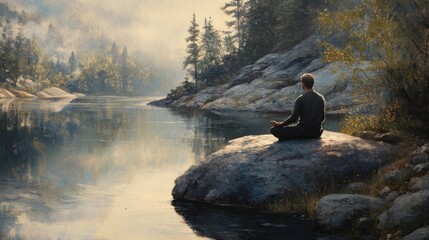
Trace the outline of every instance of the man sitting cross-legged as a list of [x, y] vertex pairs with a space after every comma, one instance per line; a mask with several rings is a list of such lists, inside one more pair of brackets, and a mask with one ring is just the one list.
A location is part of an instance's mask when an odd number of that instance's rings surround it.
[[[271, 133], [280, 140], [316, 138], [320, 137], [323, 132], [322, 124], [325, 119], [325, 100], [322, 95], [313, 90], [314, 80], [313, 75], [306, 73], [301, 76], [301, 82], [304, 92], [304, 93], [297, 98], [295, 104], [292, 114], [287, 119], [282, 122], [278, 122], [273, 120], [270, 122], [273, 126], [271, 129]], [[300, 119], [298, 123], [294, 125], [290, 125], [296, 122]]]

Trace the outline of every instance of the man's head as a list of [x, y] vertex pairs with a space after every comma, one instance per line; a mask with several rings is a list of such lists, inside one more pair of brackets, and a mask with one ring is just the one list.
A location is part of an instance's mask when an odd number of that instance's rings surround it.
[[306, 73], [304, 74], [300, 77], [302, 84], [303, 88], [306, 89], [312, 89], [314, 84], [314, 76], [312, 74]]

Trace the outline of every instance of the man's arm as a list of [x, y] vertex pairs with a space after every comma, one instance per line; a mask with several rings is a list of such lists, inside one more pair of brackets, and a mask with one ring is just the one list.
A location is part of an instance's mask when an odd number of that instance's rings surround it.
[[285, 120], [281, 123], [281, 126], [286, 126], [290, 124], [295, 123], [298, 119], [300, 115], [301, 109], [301, 101], [300, 97], [298, 97], [295, 103], [295, 105], [292, 114]]

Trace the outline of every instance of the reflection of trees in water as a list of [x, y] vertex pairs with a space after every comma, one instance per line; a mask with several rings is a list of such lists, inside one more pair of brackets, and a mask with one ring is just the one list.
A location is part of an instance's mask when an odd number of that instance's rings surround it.
[[[181, 116], [186, 122], [189, 128], [193, 128], [194, 130], [191, 144], [197, 161], [203, 159], [208, 155], [221, 148], [229, 141], [233, 139], [249, 135], [270, 134], [270, 129], [271, 127], [270, 120], [275, 119], [281, 121], [285, 119], [288, 115], [288, 113], [266, 113], [244, 112], [230, 112], [215, 114], [217, 113], [197, 111], [171, 110], [171, 114]], [[324, 124], [324, 129], [332, 131], [338, 131], [342, 117], [340, 116], [332, 115], [327, 117], [327, 119]]]
[[[18, 105], [11, 104], [6, 111], [0, 111], [0, 193], [0, 201], [2, 205], [0, 211], [0, 235], [9, 231], [15, 225], [16, 217], [24, 212], [33, 221], [47, 222], [56, 216], [56, 207], [63, 205], [65, 200], [72, 205], [74, 193], [83, 190], [81, 184], [92, 184], [113, 168], [111, 162], [105, 161], [97, 161], [96, 156], [101, 155], [114, 141], [121, 129], [125, 119], [131, 116], [127, 112], [115, 112], [108, 108], [86, 109], [65, 108], [59, 112], [47, 110], [24, 108]], [[93, 162], [87, 162], [89, 158]]]
[[[128, 117], [123, 114], [114, 113], [109, 109], [104, 108], [90, 111], [76, 111], [65, 109], [59, 113], [47, 111], [10, 109], [8, 112], [1, 112], [0, 119], [1, 144], [0, 149], [1, 169], [3, 177], [7, 176], [16, 178], [20, 176], [38, 176], [33, 171], [41, 170], [37, 168], [46, 156], [57, 153], [64, 147], [71, 144], [85, 145], [88, 152], [94, 151], [94, 149], [105, 148], [112, 142], [121, 126], [122, 119]], [[96, 141], [86, 141], [89, 139], [96, 139]], [[79, 135], [80, 140], [74, 138]]]
[[196, 111], [185, 111], [173, 110], [171, 114], [180, 116], [186, 121], [188, 128], [193, 128], [194, 130], [191, 142], [197, 161], [204, 159], [209, 154], [221, 148], [230, 140], [248, 135], [263, 134], [269, 133], [269, 118], [266, 114], [250, 113], [230, 113], [222, 115], [208, 112]]

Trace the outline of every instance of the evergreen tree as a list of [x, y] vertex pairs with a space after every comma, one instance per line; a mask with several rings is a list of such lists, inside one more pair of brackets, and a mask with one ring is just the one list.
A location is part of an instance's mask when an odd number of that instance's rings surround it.
[[289, 49], [313, 33], [314, 33], [317, 27], [316, 17], [321, 10], [327, 8], [327, 1], [323, 0], [279, 0], [274, 12], [276, 19], [276, 24], [273, 29], [275, 36], [275, 40], [274, 51], [285, 50]]
[[115, 42], [113, 42], [111, 47], [110, 54], [114, 63], [118, 63], [119, 62], [120, 52], [120, 51]]
[[120, 72], [121, 86], [123, 92], [129, 92], [129, 91], [132, 86], [131, 82], [132, 70], [131, 64], [132, 64], [129, 58], [128, 53], [128, 52], [126, 45], [123, 49], [121, 56], [120, 68]]
[[72, 51], [70, 56], [69, 59], [70, 72], [72, 73], [76, 70], [77, 66], [77, 64], [78, 64], [76, 59], [75, 56], [74, 51]]
[[23, 25], [21, 21], [20, 20], [18, 27], [18, 32], [15, 38], [14, 43], [14, 53], [13, 55], [14, 59], [13, 63], [11, 67], [11, 75], [12, 79], [15, 84], [16, 85], [18, 78], [18, 77], [23, 75], [23, 70], [25, 65], [24, 46], [26, 40], [23, 34]]
[[278, 0], [249, 0], [248, 5], [248, 10], [245, 17], [246, 19], [245, 29], [243, 31], [243, 52], [242, 56], [244, 64], [251, 63], [266, 54], [272, 52], [276, 39], [274, 29], [277, 23], [275, 13]]
[[235, 55], [237, 53], [237, 49], [234, 44], [234, 40], [232, 36], [228, 35], [227, 34], [224, 38], [224, 48], [226, 53], [231, 55]]
[[213, 27], [211, 18], [207, 19], [209, 20], [205, 19], [204, 28], [204, 32], [202, 36], [202, 54], [203, 52], [202, 61], [200, 62], [202, 73], [202, 79], [207, 83], [211, 83], [215, 78], [219, 77], [222, 73], [222, 61], [224, 56], [224, 52], [221, 39], [217, 31]]
[[203, 64], [207, 67], [218, 67], [221, 63], [223, 55], [223, 51], [222, 42], [218, 33], [213, 27], [211, 18], [207, 19], [209, 20], [205, 19], [204, 28], [204, 32], [202, 38], [203, 60]]
[[52, 23], [50, 23], [48, 27], [48, 31], [47, 32], [45, 41], [45, 45], [52, 50], [57, 48], [63, 46], [63, 39], [62, 35], [57, 28], [54, 27]]
[[245, 13], [246, 15], [246, 7], [247, 5], [244, 0], [230, 0], [229, 2], [225, 3], [225, 5], [221, 8], [227, 15], [231, 16], [235, 20], [229, 21], [227, 21], [226, 24], [229, 28], [233, 27], [235, 30], [235, 34], [230, 37], [232, 38], [228, 40], [233, 40], [233, 42], [236, 42], [238, 46], [237, 48], [238, 52], [240, 52], [242, 48], [242, 35]]
[[11, 25], [9, 20], [5, 20], [4, 24], [2, 20], [2, 26], [3, 26], [1, 43], [0, 50], [1, 54], [0, 63], [0, 75], [1, 81], [6, 81], [6, 79], [12, 79], [13, 67], [15, 63], [14, 58], [14, 43], [13, 34], [11, 29]]
[[199, 34], [200, 32], [198, 28], [199, 26], [196, 21], [196, 17], [193, 13], [193, 18], [191, 22], [191, 25], [188, 30], [189, 35], [186, 39], [187, 44], [188, 43], [186, 51], [188, 54], [185, 59], [183, 63], [183, 68], [187, 70], [188, 74], [192, 76], [197, 86], [198, 86], [198, 82], [199, 78], [198, 74], [199, 68], [198, 68], [200, 56], [200, 47], [198, 43], [199, 39]]

